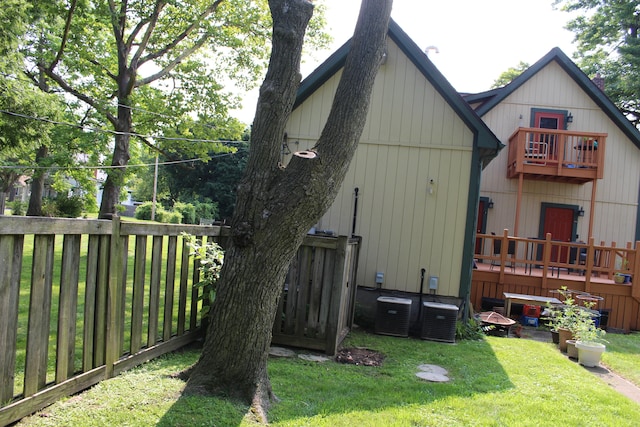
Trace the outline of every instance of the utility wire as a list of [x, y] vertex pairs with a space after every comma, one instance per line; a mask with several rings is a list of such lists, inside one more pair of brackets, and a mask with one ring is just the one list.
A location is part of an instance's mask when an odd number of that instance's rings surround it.
[[209, 143], [240, 143], [245, 141], [218, 140], [200, 139], [177, 137], [171, 137], [152, 135], [145, 135], [133, 132], [125, 132], [89, 127], [71, 123], [57, 121], [49, 119], [26, 115], [6, 110], [0, 109], [0, 113], [1, 113], [11, 116], [36, 120], [57, 125], [63, 125], [85, 130], [116, 135], [127, 135], [135, 137], [158, 139], [173, 141], [198, 142]]
[[[34, 169], [59, 170], [104, 169], [109, 169], [122, 168], [122, 166], [114, 166], [110, 165], [98, 166], [92, 166], [86, 165], [63, 167], [65, 166], [22, 166], [0, 165], [0, 169]], [[158, 162], [158, 166], [186, 163], [199, 161], [203, 161], [202, 157], [175, 161]], [[124, 167], [128, 168], [143, 167], [155, 166], [155, 161], [154, 163], [138, 164], [129, 164]], [[229, 156], [237, 154], [242, 150], [231, 153], [224, 153], [211, 156], [211, 159]]]

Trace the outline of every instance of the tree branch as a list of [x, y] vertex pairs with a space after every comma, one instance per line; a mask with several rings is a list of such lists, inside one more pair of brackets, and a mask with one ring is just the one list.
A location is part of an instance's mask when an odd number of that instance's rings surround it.
[[[196, 20], [171, 42], [157, 52], [154, 52], [140, 59], [139, 63], [142, 64], [161, 57], [174, 48], [200, 26], [201, 22], [217, 10], [218, 6], [225, 0], [217, 0], [203, 11]], [[206, 35], [202, 37], [206, 40], [210, 36]]]
[[[159, 18], [159, 16], [166, 3], [164, 0], [158, 0], [155, 6], [152, 14], [148, 22], [147, 28], [143, 37], [133, 58], [132, 59], [131, 64], [132, 68], [136, 68], [142, 54], [146, 48], [156, 26]], [[131, 49], [136, 33], [142, 27], [136, 27], [136, 29], [127, 42], [128, 49]]]
[[64, 91], [74, 96], [92, 107], [102, 114], [104, 114], [108, 121], [112, 123], [115, 126], [117, 122], [117, 118], [105, 108], [99, 104], [96, 100], [80, 92], [71, 86], [60, 76], [53, 71], [48, 69], [43, 65], [39, 63], [38, 67], [43, 72], [51, 79], [57, 83]]
[[150, 83], [161, 78], [165, 76], [169, 73], [177, 66], [186, 58], [199, 49], [206, 42], [209, 37], [208, 36], [204, 36], [199, 40], [190, 48], [186, 50], [177, 57], [172, 61], [164, 68], [158, 72], [154, 74], [143, 79], [136, 80], [134, 87], [140, 87]]
[[60, 46], [55, 58], [49, 66], [49, 70], [53, 70], [57, 65], [61, 59], [65, 49], [69, 34], [72, 18], [77, 5], [77, 0], [72, 0], [67, 16]]
[[[108, 0], [109, 8], [111, 16], [111, 21], [116, 42], [119, 51], [125, 48], [124, 41], [124, 29], [126, 22], [126, 10], [128, 2], [123, 0], [121, 4], [120, 12], [117, 12], [116, 5], [113, 0]], [[117, 18], [121, 18], [118, 20]]]
[[117, 81], [117, 76], [110, 72], [108, 68], [101, 64], [100, 62], [93, 58], [88, 58], [87, 61], [99, 67], [111, 78], [115, 81]]

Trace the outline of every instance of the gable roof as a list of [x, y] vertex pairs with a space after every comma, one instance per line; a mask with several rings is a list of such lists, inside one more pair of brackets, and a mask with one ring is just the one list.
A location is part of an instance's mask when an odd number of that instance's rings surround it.
[[[425, 53], [408, 36], [392, 18], [389, 24], [388, 37], [397, 44], [400, 49], [433, 86], [475, 135], [474, 146], [478, 151], [484, 167], [493, 159], [504, 146], [477, 114], [457, 92], [429, 59]], [[347, 55], [351, 47], [351, 38], [336, 51], [323, 63], [301, 82], [293, 108], [297, 107], [301, 104], [344, 66]]]
[[471, 104], [479, 103], [475, 110], [479, 116], [483, 116], [519, 88], [537, 73], [554, 60], [621, 130], [636, 146], [640, 149], [640, 132], [620, 111], [610, 99], [591, 80], [560, 48], [556, 47], [504, 87], [476, 94], [463, 95], [465, 100]]

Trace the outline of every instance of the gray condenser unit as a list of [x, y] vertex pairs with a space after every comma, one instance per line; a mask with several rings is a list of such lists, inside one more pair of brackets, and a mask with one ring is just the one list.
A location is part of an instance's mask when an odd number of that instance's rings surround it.
[[379, 297], [377, 300], [377, 309], [375, 321], [375, 332], [379, 334], [408, 337], [409, 333], [409, 327], [412, 301], [409, 299], [393, 297]]
[[456, 322], [458, 314], [458, 308], [456, 305], [432, 302], [424, 302], [422, 312], [422, 328], [421, 339], [454, 343], [455, 341]]

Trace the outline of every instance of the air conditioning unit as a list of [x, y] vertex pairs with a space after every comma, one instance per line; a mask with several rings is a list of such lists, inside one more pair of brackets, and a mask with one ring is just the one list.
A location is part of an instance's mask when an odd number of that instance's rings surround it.
[[421, 339], [454, 343], [455, 341], [456, 322], [458, 315], [458, 308], [456, 305], [433, 302], [424, 302], [422, 312], [422, 326]]
[[377, 300], [377, 310], [375, 322], [375, 331], [377, 334], [390, 335], [404, 337], [408, 337], [409, 333], [409, 327], [412, 301], [409, 299], [393, 297], [379, 297]]

